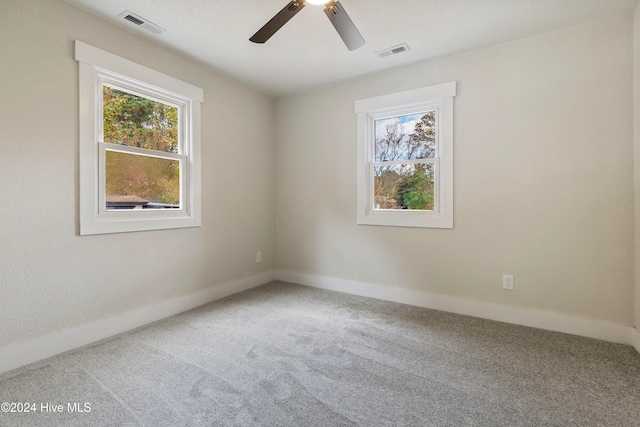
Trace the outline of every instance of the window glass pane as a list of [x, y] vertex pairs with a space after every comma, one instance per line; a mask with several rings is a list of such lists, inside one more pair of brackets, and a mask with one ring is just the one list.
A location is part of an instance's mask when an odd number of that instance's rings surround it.
[[106, 150], [106, 209], [145, 209], [180, 208], [180, 161]]
[[397, 209], [434, 210], [434, 163], [418, 163], [416, 164], [400, 164], [374, 167], [374, 209]]
[[103, 89], [103, 142], [173, 153], [178, 153], [178, 108], [116, 89], [105, 85]]
[[436, 135], [435, 125], [436, 121], [436, 111], [407, 115], [375, 120], [374, 130], [375, 138], [375, 162], [387, 161], [432, 158], [437, 156]]

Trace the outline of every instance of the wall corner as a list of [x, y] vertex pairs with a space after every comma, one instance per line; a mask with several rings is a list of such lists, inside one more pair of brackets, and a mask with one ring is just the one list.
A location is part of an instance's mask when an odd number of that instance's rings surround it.
[[[634, 308], [634, 324], [636, 328], [636, 334], [640, 328], [640, 4], [633, 13], [633, 38], [632, 42], [633, 50], [633, 126], [633, 140], [634, 176], [633, 180], [634, 202]], [[640, 353], [640, 343], [636, 347]]]

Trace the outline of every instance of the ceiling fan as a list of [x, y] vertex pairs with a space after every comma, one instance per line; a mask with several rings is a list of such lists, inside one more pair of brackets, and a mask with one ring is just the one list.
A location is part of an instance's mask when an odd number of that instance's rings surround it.
[[264, 43], [272, 36], [308, 3], [316, 5], [325, 5], [324, 11], [327, 16], [350, 51], [354, 50], [364, 45], [365, 41], [342, 6], [339, 1], [331, 0], [293, 0], [278, 13], [266, 24], [250, 38], [250, 41], [257, 43]]

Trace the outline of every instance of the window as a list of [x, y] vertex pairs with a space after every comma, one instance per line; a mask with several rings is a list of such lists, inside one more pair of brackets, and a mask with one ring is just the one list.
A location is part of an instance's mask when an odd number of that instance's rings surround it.
[[80, 105], [79, 112], [80, 194], [80, 234], [97, 234], [200, 226], [200, 115], [203, 93], [202, 89], [83, 43], [76, 40], [75, 57], [79, 64], [79, 83]]
[[416, 227], [453, 228], [453, 98], [456, 93], [456, 82], [438, 85], [356, 101], [355, 108], [358, 118], [358, 204], [357, 220], [359, 224]]

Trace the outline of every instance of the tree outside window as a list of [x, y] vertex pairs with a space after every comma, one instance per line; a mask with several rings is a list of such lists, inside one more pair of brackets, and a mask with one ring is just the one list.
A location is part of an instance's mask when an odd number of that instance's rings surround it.
[[435, 129], [436, 121], [436, 111], [431, 111], [423, 113], [375, 120], [374, 204], [376, 209], [393, 209], [434, 210], [434, 164], [432, 160], [437, 154], [436, 133]]
[[[103, 141], [107, 143], [175, 154], [179, 154], [178, 122], [180, 110], [176, 107], [104, 85], [103, 90]], [[106, 184], [107, 204], [112, 200], [121, 200], [126, 196], [133, 196], [150, 202], [144, 207], [178, 207], [180, 203], [180, 166], [177, 160], [106, 150]]]

